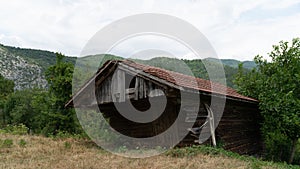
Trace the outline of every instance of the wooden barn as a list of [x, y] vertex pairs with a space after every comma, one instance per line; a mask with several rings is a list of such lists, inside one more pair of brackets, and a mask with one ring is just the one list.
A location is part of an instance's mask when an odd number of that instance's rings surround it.
[[[66, 105], [69, 107], [89, 107], [98, 106], [102, 112], [105, 112], [105, 117], [109, 118], [110, 125], [117, 131], [125, 135], [138, 138], [150, 137], [158, 134], [168, 129], [179, 116], [179, 112], [183, 112], [181, 116], [180, 126], [177, 134], [176, 131], [172, 137], [177, 137], [182, 133], [188, 133], [177, 146], [182, 146], [196, 144], [221, 144], [225, 149], [242, 154], [258, 154], [261, 150], [261, 139], [259, 127], [259, 122], [260, 118], [258, 110], [258, 101], [240, 94], [233, 89], [210, 81], [151, 66], [146, 65], [127, 60], [109, 60], [98, 71], [73, 97]], [[130, 102], [137, 111], [146, 111], [150, 108], [152, 104], [165, 102], [165, 107], [162, 113], [155, 120], [148, 122], [135, 122], [124, 117], [118, 110], [116, 104], [121, 106]], [[222, 107], [222, 101], [225, 101], [223, 112], [218, 112], [218, 100], [220, 101], [220, 107]], [[137, 112], [129, 110], [128, 114], [135, 116]], [[96, 96], [96, 101], [90, 98], [92, 93]], [[152, 112], [146, 112], [155, 114], [157, 110], [152, 108]], [[183, 95], [186, 98], [184, 104], [182, 101]], [[212, 99], [217, 103], [211, 104]], [[206, 135], [210, 139], [205, 139]], [[212, 92], [212, 84], [214, 89]], [[92, 89], [94, 91], [87, 91]], [[164, 140], [159, 141], [164, 142]]]

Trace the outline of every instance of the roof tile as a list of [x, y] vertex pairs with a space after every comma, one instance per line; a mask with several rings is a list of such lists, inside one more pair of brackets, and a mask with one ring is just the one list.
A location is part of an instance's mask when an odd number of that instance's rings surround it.
[[252, 101], [257, 102], [257, 100], [249, 97], [243, 96], [233, 89], [229, 87], [227, 87], [219, 83], [213, 82], [203, 79], [171, 71], [156, 67], [142, 64], [127, 60], [122, 60], [124, 61], [119, 61], [129, 66], [142, 71], [158, 78], [165, 80], [170, 83], [174, 84], [178, 86], [197, 90], [205, 92], [214, 93], [224, 95], [231, 97], [238, 98], [244, 100]]

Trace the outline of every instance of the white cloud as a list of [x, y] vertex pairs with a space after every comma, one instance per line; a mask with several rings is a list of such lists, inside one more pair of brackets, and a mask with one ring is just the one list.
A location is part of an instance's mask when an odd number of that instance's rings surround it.
[[22, 43], [23, 41], [20, 37], [16, 36], [7, 36], [3, 34], [0, 34], [0, 42], [5, 43], [7, 45], [22, 47]]
[[[140, 13], [160, 13], [172, 15], [183, 19], [197, 27], [210, 41], [221, 58], [232, 58], [244, 60], [250, 60], [257, 54], [264, 54], [270, 51], [273, 44], [277, 44], [281, 40], [290, 40], [294, 37], [300, 36], [300, 24], [298, 20], [300, 16], [300, 10], [295, 7], [299, 6], [299, 0], [271, 0], [251, 1], [233, 0], [223, 1], [219, 0], [207, 1], [198, 0], [182, 1], [177, 0], [173, 1], [163, 0], [162, 1], [146, 0], [138, 1], [104, 0], [100, 1], [96, 0], [47, 0], [43, 1], [33, 0], [22, 1], [20, 0], [0, 1], [0, 43], [16, 46], [43, 49], [62, 52], [68, 55], [78, 55], [89, 39], [93, 35], [104, 26], [120, 18]], [[277, 17], [273, 17], [272, 13], [268, 14], [271, 10]], [[296, 11], [291, 13], [291, 8]], [[190, 56], [186, 53], [183, 57]], [[258, 9], [262, 13], [257, 13]], [[262, 14], [267, 15], [262, 18]], [[140, 42], [140, 46], [144, 43]]]
[[263, 6], [264, 9], [282, 9], [287, 8], [300, 3], [300, 0], [283, 0], [281, 1], [276, 1], [276, 3], [271, 3], [271, 0], [269, 3], [265, 3]]
[[[189, 49], [178, 41], [169, 38], [164, 36], [152, 35], [143, 35], [139, 36], [135, 36], [125, 40], [121, 42], [111, 49], [110, 53], [128, 58], [132, 57], [137, 58], [144, 58], [147, 54], [151, 55], [146, 58], [153, 58], [154, 56], [159, 57], [166, 57], [179, 58], [191, 52]], [[138, 54], [144, 55], [142, 56], [138, 56]]]

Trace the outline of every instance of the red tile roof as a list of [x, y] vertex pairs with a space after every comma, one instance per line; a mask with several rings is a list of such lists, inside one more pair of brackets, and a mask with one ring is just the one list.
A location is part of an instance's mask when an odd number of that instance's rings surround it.
[[218, 94], [225, 95], [229, 97], [237, 98], [240, 99], [253, 102], [257, 102], [257, 100], [249, 97], [243, 96], [233, 89], [229, 87], [224, 86], [224, 85], [207, 80], [190, 76], [156, 67], [151, 66], [142, 64], [127, 60], [122, 60], [124, 61], [117, 61], [126, 65], [142, 71], [146, 73], [161, 79], [178, 86], [186, 88], [193, 89], [205, 92]]

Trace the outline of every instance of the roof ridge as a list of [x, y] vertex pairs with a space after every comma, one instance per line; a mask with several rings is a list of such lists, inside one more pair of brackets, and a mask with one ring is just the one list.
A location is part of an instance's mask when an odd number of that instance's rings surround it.
[[[209, 80], [189, 75], [158, 67], [141, 63], [136, 62], [131, 60], [122, 60], [121, 62], [127, 65], [143, 71], [150, 74], [168, 81], [169, 82], [177, 85], [183, 87], [191, 88], [196, 90], [200, 90], [212, 93], [216, 93], [224, 95], [241, 99], [254, 101], [257, 102], [257, 100], [240, 94], [234, 89], [218, 82], [216, 82]], [[181, 78], [185, 78], [190, 79], [192, 78], [196, 80], [198, 86], [194, 86], [194, 84], [184, 84], [189, 82], [187, 81], [183, 81], [179, 84], [176, 83], [176, 80], [172, 79], [171, 80], [169, 76], [175, 78], [172, 76], [177, 76], [178, 79], [185, 80]], [[163, 74], [162, 72], [169, 74], [170, 75], [168, 76]], [[153, 70], [151, 69], [156, 70], [156, 72], [150, 71], [148, 70]], [[213, 91], [211, 86], [215, 86], [212, 88], [216, 90]], [[223, 93], [224, 88], [226, 89], [225, 93]], [[216, 89], [222, 89], [218, 91]]]
[[179, 75], [188, 77], [197, 79], [202, 80], [207, 82], [211, 82], [215, 84], [223, 86], [230, 89], [234, 90], [234, 89], [230, 87], [225, 85], [218, 82], [216, 82], [206, 79], [202, 78], [189, 75], [185, 74], [170, 70], [159, 67], [157, 67], [150, 65], [144, 64], [137, 62], [132, 61], [134, 60], [122, 60], [121, 62], [125, 63], [125, 65], [127, 61], [128, 61], [135, 64], [139, 64], [140, 65], [149, 67], [154, 69], [158, 69], [165, 70], [163, 71], [169, 72], [173, 74], [177, 74]]

